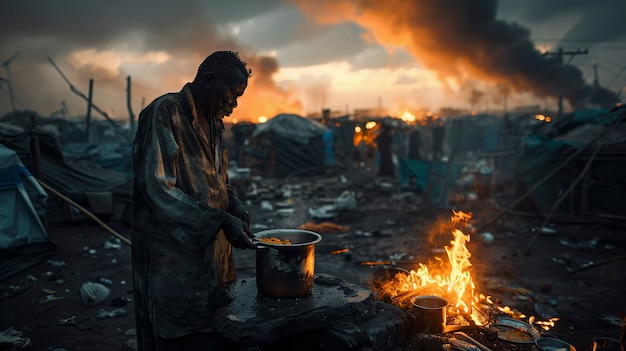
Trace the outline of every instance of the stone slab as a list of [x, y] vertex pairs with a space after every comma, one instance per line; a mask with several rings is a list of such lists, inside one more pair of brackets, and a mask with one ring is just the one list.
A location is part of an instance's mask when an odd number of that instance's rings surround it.
[[[268, 298], [258, 293], [256, 286], [256, 278], [236, 280], [229, 289], [229, 296], [233, 299], [230, 304], [217, 310], [213, 322], [214, 328], [228, 339], [239, 344], [264, 345], [275, 343], [299, 335], [314, 331], [341, 329], [341, 324], [362, 327], [351, 327], [358, 335], [362, 328], [368, 329], [366, 321], [371, 320], [381, 312], [383, 303], [377, 300], [371, 291], [362, 287], [344, 282], [339, 278], [324, 274], [316, 274], [311, 295], [306, 297], [284, 299]], [[395, 305], [383, 304], [389, 311], [393, 311], [397, 324], [404, 323], [401, 313]], [[397, 329], [398, 325], [393, 325], [390, 329]], [[375, 324], [374, 329], [379, 328]]]

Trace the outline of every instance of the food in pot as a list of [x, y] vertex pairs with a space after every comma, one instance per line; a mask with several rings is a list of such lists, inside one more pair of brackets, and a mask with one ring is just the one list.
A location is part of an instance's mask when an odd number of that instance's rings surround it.
[[278, 238], [274, 237], [264, 237], [259, 239], [260, 242], [272, 244], [290, 245], [292, 244], [288, 239], [282, 240]]

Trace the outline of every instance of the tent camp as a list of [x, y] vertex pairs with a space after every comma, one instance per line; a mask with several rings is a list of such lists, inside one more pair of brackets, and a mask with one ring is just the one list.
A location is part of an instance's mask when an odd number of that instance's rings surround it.
[[49, 238], [39, 216], [44, 214], [46, 203], [48, 197], [46, 193], [22, 163], [16, 152], [0, 144], [0, 281], [39, 263], [53, 255], [56, 251], [56, 246]]
[[251, 168], [253, 173], [257, 175], [283, 177], [298, 172], [303, 175], [306, 170], [318, 171], [321, 166], [332, 164], [333, 160], [333, 144], [332, 131], [319, 122], [293, 114], [280, 114], [263, 124], [257, 125], [247, 144], [244, 148], [240, 159], [243, 167]]

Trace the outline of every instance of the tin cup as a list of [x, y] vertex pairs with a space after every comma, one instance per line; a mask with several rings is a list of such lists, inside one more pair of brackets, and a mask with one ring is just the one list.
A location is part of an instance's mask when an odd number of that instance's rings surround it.
[[415, 315], [417, 322], [418, 331], [427, 334], [433, 334], [442, 333], [446, 324], [446, 310], [448, 302], [445, 298], [437, 296], [427, 295], [421, 295], [423, 296], [418, 296], [412, 300], [413, 305], [415, 309]]

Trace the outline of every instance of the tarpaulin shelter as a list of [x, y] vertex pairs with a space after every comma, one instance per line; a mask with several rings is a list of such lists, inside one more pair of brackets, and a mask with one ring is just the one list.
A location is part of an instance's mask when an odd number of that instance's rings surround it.
[[622, 106], [609, 112], [601, 111], [578, 111], [563, 117], [558, 123], [539, 128], [533, 133], [522, 138], [521, 149], [518, 161], [520, 177], [526, 189], [530, 189], [530, 201], [523, 203], [524, 207], [534, 206], [534, 210], [543, 213], [551, 212], [569, 215], [583, 215], [587, 214], [621, 216], [626, 212], [626, 169], [626, 108]]
[[445, 205], [448, 201], [448, 191], [455, 189], [455, 182], [458, 178], [463, 168], [463, 164], [457, 162], [449, 161], [448, 162], [418, 159], [401, 158], [398, 165], [399, 181], [399, 185], [406, 185], [411, 182], [418, 188], [418, 192], [423, 194], [427, 197], [425, 200], [432, 203]]
[[333, 160], [332, 139], [332, 131], [319, 122], [293, 114], [280, 114], [261, 124], [257, 125], [243, 150], [243, 154], [240, 158], [241, 166], [251, 168], [253, 174], [260, 175], [282, 177], [296, 173], [303, 175], [309, 171], [313, 173], [319, 171], [320, 167], [332, 164]]
[[[54, 134], [39, 126], [34, 129], [29, 129], [22, 126], [4, 123], [0, 123], [0, 143], [15, 151], [26, 168], [32, 171], [35, 169], [32, 146], [34, 136], [38, 142], [40, 152], [39, 157], [39, 165], [43, 182], [97, 215], [104, 217], [109, 217], [113, 215], [114, 209], [113, 203], [116, 194], [127, 192], [132, 179], [132, 172], [104, 168], [94, 161], [94, 159], [104, 160], [101, 152], [96, 153], [98, 157], [94, 156], [92, 148], [85, 149], [83, 155], [79, 156], [75, 151], [69, 153], [66, 157], [60, 143]], [[52, 203], [48, 205], [48, 220], [52, 222], [78, 213], [77, 211], [68, 213], [67, 208], [54, 207]], [[120, 148], [125, 151], [131, 148]], [[118, 153], [117, 158], [123, 157]], [[105, 150], [98, 147], [100, 151]]]
[[496, 150], [499, 146], [499, 131], [502, 127], [503, 119], [498, 116], [486, 114], [477, 114], [450, 119], [446, 126], [446, 134], [450, 144], [455, 143], [451, 146], [458, 152], [465, 152], [469, 151], [476, 152], [486, 152]]
[[52, 256], [56, 251], [56, 246], [49, 238], [39, 216], [45, 214], [46, 204], [48, 198], [47, 194], [31, 174], [24, 166], [16, 152], [0, 144], [0, 281], [35, 265]]

